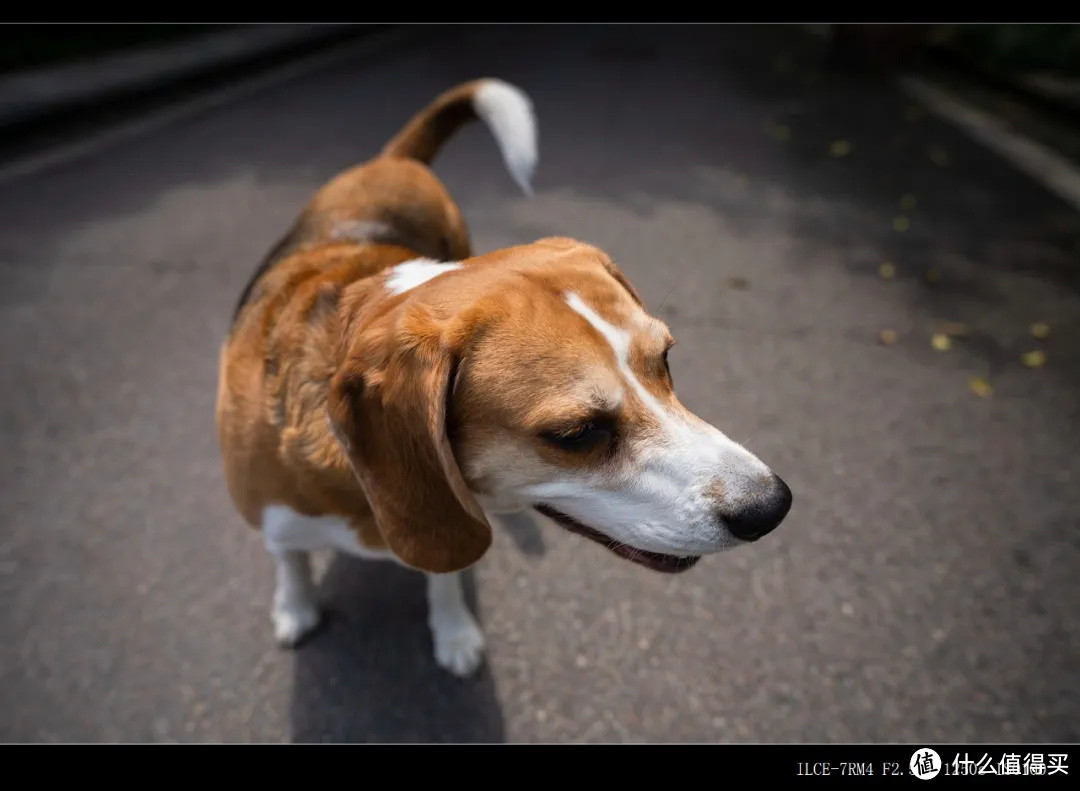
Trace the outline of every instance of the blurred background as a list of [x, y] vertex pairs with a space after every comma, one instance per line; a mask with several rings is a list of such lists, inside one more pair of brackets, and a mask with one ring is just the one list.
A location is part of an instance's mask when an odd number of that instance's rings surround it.
[[[1080, 441], [1080, 26], [876, 26], [824, 25], [304, 25], [3, 25], [0, 34], [0, 523], [0, 741], [1042, 742], [1080, 739], [1080, 500], [1076, 451]], [[336, 171], [370, 157], [404, 121], [446, 87], [484, 75], [515, 82], [534, 98], [541, 132], [535, 197], [518, 194], [486, 129], [474, 125], [453, 139], [433, 165], [463, 210], [478, 252], [552, 235], [574, 236], [607, 249], [679, 341], [670, 358], [677, 390], [686, 405], [750, 448], [792, 486], [795, 504], [783, 526], [756, 545], [707, 559], [679, 577], [658, 576], [542, 521], [506, 524], [469, 580], [469, 595], [489, 640], [488, 662], [476, 678], [462, 682], [438, 670], [431, 655], [422, 577], [394, 566], [326, 555], [318, 563], [328, 624], [293, 653], [274, 647], [268, 617], [273, 569], [259, 538], [235, 514], [223, 484], [213, 420], [218, 353], [239, 290], [312, 192]]]

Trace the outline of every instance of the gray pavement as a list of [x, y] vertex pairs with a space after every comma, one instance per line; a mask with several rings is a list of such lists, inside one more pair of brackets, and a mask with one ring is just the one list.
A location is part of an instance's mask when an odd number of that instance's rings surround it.
[[[1080, 500], [1076, 451], [1080, 443], [1080, 215], [882, 83], [821, 72], [817, 40], [787, 27], [453, 27], [417, 31], [414, 46], [340, 62], [50, 172], [0, 186], [0, 598], [0, 741], [88, 741], [1039, 741], [1080, 739]], [[468, 128], [436, 160], [482, 251], [551, 234], [576, 236], [607, 248], [674, 333], [673, 372], [683, 402], [749, 446], [791, 484], [796, 501], [784, 526], [757, 545], [708, 559], [680, 577], [655, 576], [549, 524], [507, 526], [472, 577], [472, 594], [490, 642], [489, 662], [475, 680], [460, 682], [437, 670], [429, 648], [421, 577], [390, 565], [326, 557], [320, 590], [332, 616], [319, 634], [292, 654], [273, 647], [267, 614], [273, 573], [260, 541], [232, 510], [222, 481], [212, 419], [218, 351], [238, 290], [311, 191], [340, 168], [371, 155], [410, 114], [448, 85], [485, 74], [513, 81], [531, 93], [541, 122], [541, 159], [532, 200], [517, 194], [485, 129]], [[928, 340], [940, 321], [966, 322], [970, 334], [939, 353]], [[1043, 369], [1025, 368], [1018, 356], [1041, 343], [1049, 357]], [[994, 394], [981, 399], [968, 388], [971, 375], [987, 378]], [[1045, 342], [1029, 337], [1031, 321], [1053, 326]], [[828, 155], [835, 140], [851, 144], [847, 156]], [[879, 343], [881, 329], [897, 331], [896, 344]], [[895, 278], [879, 276], [882, 261], [894, 263]]]

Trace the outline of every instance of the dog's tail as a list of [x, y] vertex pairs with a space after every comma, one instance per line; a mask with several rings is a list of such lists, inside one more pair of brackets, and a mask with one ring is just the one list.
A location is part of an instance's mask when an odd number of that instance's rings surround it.
[[383, 155], [411, 158], [429, 164], [443, 144], [463, 125], [477, 118], [482, 119], [491, 131], [498, 145], [509, 173], [526, 194], [531, 194], [531, 180], [537, 161], [537, 126], [531, 101], [525, 93], [516, 87], [498, 79], [480, 79], [460, 85], [445, 92], [412, 118], [384, 147]]

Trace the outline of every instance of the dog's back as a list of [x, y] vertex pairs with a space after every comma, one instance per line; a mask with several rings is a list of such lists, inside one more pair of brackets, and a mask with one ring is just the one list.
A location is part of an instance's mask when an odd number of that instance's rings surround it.
[[481, 79], [449, 89], [418, 113], [385, 145], [380, 155], [367, 163], [345, 170], [322, 187], [257, 269], [242, 292], [234, 314], [234, 321], [251, 299], [255, 285], [268, 270], [290, 253], [327, 242], [345, 241], [406, 247], [421, 256], [438, 260], [457, 260], [470, 255], [468, 232], [458, 209], [442, 182], [426, 167], [444, 144], [460, 127], [479, 117], [490, 128], [512, 178], [528, 195], [537, 158], [536, 126], [529, 97], [516, 88], [496, 79]]
[[346, 287], [409, 259], [458, 260], [471, 256], [468, 232], [460, 212], [446, 188], [427, 166], [440, 148], [461, 126], [478, 117], [491, 129], [511, 176], [527, 193], [536, 158], [536, 130], [530, 102], [520, 90], [498, 80], [477, 80], [448, 90], [410, 120], [374, 160], [342, 172], [321, 188], [251, 277], [237, 304], [230, 333], [222, 349], [217, 404], [217, 421], [229, 490], [246, 521], [257, 526], [268, 501], [285, 502], [301, 513], [341, 515], [352, 520], [368, 544], [381, 544], [354, 476], [324, 417], [328, 384], [338, 364], [338, 306]]

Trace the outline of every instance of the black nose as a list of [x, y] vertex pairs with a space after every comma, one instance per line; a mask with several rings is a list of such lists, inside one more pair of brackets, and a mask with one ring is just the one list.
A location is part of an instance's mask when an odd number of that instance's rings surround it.
[[789, 511], [793, 500], [792, 491], [783, 480], [777, 476], [773, 476], [772, 481], [765, 491], [754, 497], [737, 512], [725, 515], [724, 520], [729, 529], [737, 538], [747, 541], [753, 541], [759, 539], [778, 527]]

